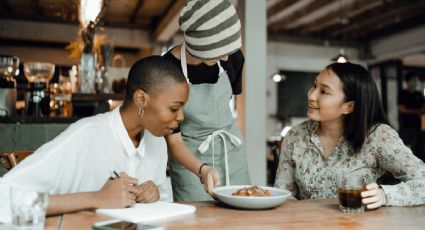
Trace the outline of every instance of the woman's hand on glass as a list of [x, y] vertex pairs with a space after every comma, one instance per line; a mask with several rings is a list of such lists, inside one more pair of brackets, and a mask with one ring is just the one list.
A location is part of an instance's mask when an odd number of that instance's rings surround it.
[[211, 195], [212, 197], [213, 195], [213, 190], [214, 188], [219, 186], [220, 184], [220, 180], [219, 173], [213, 168], [209, 166], [204, 166], [201, 170], [201, 174], [200, 176], [204, 186], [205, 191]]
[[385, 206], [387, 202], [386, 197], [384, 190], [375, 183], [371, 183], [371, 184], [366, 185], [366, 189], [368, 190], [361, 193], [362, 199], [363, 197], [362, 202], [365, 204], [368, 209], [375, 209], [381, 206]]

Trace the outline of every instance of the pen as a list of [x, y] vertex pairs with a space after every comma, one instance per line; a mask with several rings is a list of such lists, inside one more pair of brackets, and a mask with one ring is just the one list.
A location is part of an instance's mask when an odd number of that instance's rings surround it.
[[114, 179], [119, 178], [120, 178], [120, 176], [114, 169], [113, 174], [117, 177]]
[[[115, 170], [113, 170], [113, 176], [116, 176], [111, 178], [113, 179], [117, 179], [121, 177], [120, 176], [119, 173]], [[132, 186], [138, 185], [136, 184], [128, 184]]]

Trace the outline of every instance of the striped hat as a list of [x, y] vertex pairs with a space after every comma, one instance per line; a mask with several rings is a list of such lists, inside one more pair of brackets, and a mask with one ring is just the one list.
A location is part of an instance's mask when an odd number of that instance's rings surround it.
[[189, 0], [181, 11], [179, 20], [180, 28], [184, 33], [186, 48], [191, 55], [201, 60], [213, 60], [233, 53], [240, 49], [241, 45], [241, 38], [240, 31], [241, 25], [235, 7], [227, 0]]

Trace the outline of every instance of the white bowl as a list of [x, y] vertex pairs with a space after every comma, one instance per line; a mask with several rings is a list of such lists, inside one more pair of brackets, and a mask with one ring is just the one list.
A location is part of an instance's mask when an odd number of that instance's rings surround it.
[[274, 207], [279, 205], [285, 201], [291, 194], [290, 192], [284, 189], [274, 188], [275, 187], [258, 186], [269, 191], [271, 196], [269, 197], [258, 197], [236, 196], [232, 195], [236, 190], [246, 187], [250, 187], [253, 185], [234, 185], [230, 186], [217, 187], [213, 191], [216, 197], [222, 202], [235, 207], [249, 209], [265, 209]]

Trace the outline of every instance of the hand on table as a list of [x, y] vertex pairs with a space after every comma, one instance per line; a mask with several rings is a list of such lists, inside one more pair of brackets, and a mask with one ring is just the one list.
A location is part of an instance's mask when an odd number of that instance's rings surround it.
[[387, 201], [386, 200], [386, 196], [382, 188], [379, 187], [376, 183], [372, 183], [372, 184], [365, 185], [367, 190], [361, 193], [362, 199], [363, 197], [362, 202], [365, 204], [368, 209], [375, 209], [381, 206], [382, 206], [386, 205]]
[[213, 168], [207, 165], [203, 167], [202, 167], [200, 176], [204, 186], [205, 191], [211, 195], [213, 198], [213, 190], [214, 188], [219, 186], [220, 184], [220, 178], [218, 172]]
[[137, 186], [136, 185], [137, 190], [136, 197], [136, 202], [146, 203], [150, 203], [158, 201], [160, 197], [160, 194], [158, 189], [154, 182], [150, 180], [149, 180], [144, 183]]

